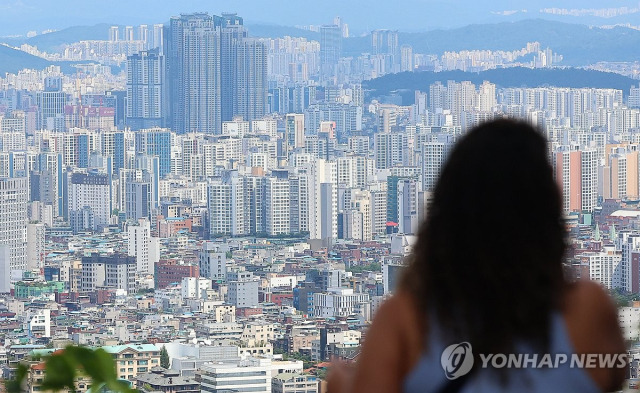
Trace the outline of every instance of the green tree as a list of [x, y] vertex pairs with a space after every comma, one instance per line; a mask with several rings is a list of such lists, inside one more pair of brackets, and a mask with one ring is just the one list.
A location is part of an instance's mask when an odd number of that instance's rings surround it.
[[[45, 360], [45, 375], [42, 385], [42, 390], [51, 391], [59, 391], [67, 388], [72, 392], [76, 392], [75, 385], [76, 379], [82, 375], [90, 377], [92, 381], [91, 391], [111, 391], [115, 393], [132, 393], [136, 391], [131, 389], [128, 383], [118, 379], [113, 356], [102, 349], [93, 350], [85, 347], [67, 346], [63, 352], [48, 356]], [[22, 387], [28, 373], [28, 368], [26, 364], [20, 363], [17, 368], [14, 379], [5, 381], [5, 385], [7, 393], [22, 393]]]
[[167, 369], [170, 368], [170, 360], [166, 347], [163, 345], [160, 352], [160, 366]]

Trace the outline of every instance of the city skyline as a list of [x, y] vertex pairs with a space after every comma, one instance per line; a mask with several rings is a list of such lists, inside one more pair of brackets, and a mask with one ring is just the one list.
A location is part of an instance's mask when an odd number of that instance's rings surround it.
[[[77, 0], [69, 0], [64, 3], [66, 12], [72, 19], [86, 22], [79, 25], [109, 24], [147, 24], [168, 23], [170, 15], [193, 12], [213, 12], [220, 10], [244, 15], [249, 24], [267, 24], [284, 26], [307, 25], [319, 25], [336, 15], [341, 15], [351, 26], [356, 35], [376, 29], [399, 29], [405, 31], [418, 31], [465, 26], [466, 25], [539, 18], [592, 25], [628, 24], [640, 25], [640, 11], [636, 1], [625, 0], [606, 6], [596, 1], [554, 0], [533, 2], [521, 0], [517, 2], [503, 0], [486, 4], [464, 0], [449, 2], [434, 0], [408, 0], [398, 6], [382, 1], [361, 1], [345, 2], [333, 1], [313, 8], [313, 12], [304, 12], [293, 6], [290, 0], [279, 0], [271, 3], [269, 7], [261, 7], [260, 0], [252, 0], [239, 3], [230, 1], [219, 3], [213, 11], [210, 4], [202, 0], [192, 1], [187, 7], [170, 2], [142, 2], [130, 3], [122, 2], [120, 6], [108, 7], [96, 4], [89, 8]], [[68, 18], [57, 18], [61, 6], [29, 0], [15, 1], [6, 0], [0, 3], [0, 8], [7, 18], [0, 30], [0, 36], [24, 35], [31, 30], [40, 31], [52, 29], [58, 30], [78, 25], [68, 23]], [[128, 8], [127, 16], [113, 10], [121, 8]], [[368, 10], [364, 15], [361, 10]]]
[[[557, 234], [554, 270], [568, 282], [593, 280], [618, 301], [617, 318], [632, 358], [640, 360], [640, 219], [640, 61], [633, 50], [640, 37], [633, 18], [640, 17], [640, 5], [621, 1], [606, 9], [573, 0], [536, 3], [537, 13], [562, 22], [534, 19], [516, 3], [498, 2], [489, 7], [459, 1], [358, 2], [291, 7], [291, 2], [216, 4], [217, 10], [199, 0], [185, 6], [172, 3], [90, 3], [71, 0], [43, 22], [38, 21], [51, 5], [25, 0], [0, 4], [0, 18], [19, 20], [29, 30], [40, 23], [76, 25], [105, 20], [108, 24], [47, 34], [31, 33], [29, 39], [0, 37], [0, 105], [0, 376], [10, 378], [19, 363], [28, 365], [25, 382], [30, 392], [45, 391], [46, 367], [41, 358], [71, 345], [101, 348], [115, 364], [115, 375], [143, 393], [218, 393], [231, 390], [282, 393], [326, 391], [327, 370], [333, 361], [360, 362], [380, 311], [403, 287], [405, 272], [424, 236], [423, 223], [437, 217], [468, 263], [481, 242], [486, 260], [518, 261], [521, 241], [544, 245], [547, 233], [535, 225], [537, 194], [530, 179], [546, 178], [545, 195], [559, 197], [557, 209], [544, 214]], [[441, 171], [459, 162], [467, 133], [489, 123], [509, 125], [499, 140], [488, 139], [470, 162], [483, 173], [464, 184], [442, 180]], [[449, 17], [459, 22], [528, 20], [412, 34], [421, 17], [425, 26], [434, 21], [452, 28]], [[247, 23], [258, 15], [268, 21], [280, 12], [278, 21], [298, 28], [268, 29]], [[536, 149], [534, 169], [515, 170], [519, 156]], [[471, 280], [505, 285], [503, 272], [488, 271]], [[83, 376], [73, 381], [76, 393], [90, 393], [90, 383]], [[451, 185], [451, 199], [459, 204], [442, 209], [442, 189]], [[510, 129], [522, 128], [536, 148], [520, 142]], [[514, 265], [526, 276], [537, 264]], [[433, 212], [460, 211], [451, 221]], [[486, 228], [470, 228], [476, 213]], [[628, 367], [631, 377], [639, 374], [636, 360]]]

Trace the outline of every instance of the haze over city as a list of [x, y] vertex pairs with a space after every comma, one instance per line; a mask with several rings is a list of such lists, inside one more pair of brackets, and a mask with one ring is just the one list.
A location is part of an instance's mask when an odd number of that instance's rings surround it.
[[[550, 227], [531, 235], [539, 218], [552, 217], [551, 232], [555, 231], [553, 279], [537, 280], [538, 264], [527, 265], [519, 272], [498, 266], [464, 289], [477, 288], [477, 298], [486, 300], [508, 282], [507, 272], [549, 284], [548, 288], [526, 287], [547, 295], [553, 281], [572, 288], [587, 282], [605, 306], [590, 305], [593, 318], [610, 318], [611, 336], [627, 346], [606, 352], [624, 356], [625, 387], [637, 386], [640, 351], [640, 50], [640, 3], [632, 1], [491, 1], [327, 1], [314, 3], [278, 0], [160, 2], [116, 0], [109, 2], [0, 1], [0, 379], [9, 381], [0, 393], [51, 391], [89, 393], [92, 379], [102, 381], [108, 392], [216, 393], [233, 391], [326, 393], [329, 371], [346, 363], [375, 370], [376, 357], [400, 364], [413, 358], [405, 352], [407, 332], [389, 337], [398, 343], [383, 346], [377, 314], [406, 329], [405, 320], [425, 320], [408, 277], [432, 233], [453, 234], [443, 264], [460, 270], [442, 274], [443, 293], [452, 293], [465, 263], [526, 259], [513, 245], [544, 244]], [[494, 131], [505, 127], [539, 147], [534, 158], [521, 164], [520, 141], [485, 140], [490, 157], [468, 153], [468, 158], [494, 163], [496, 172], [540, 162], [551, 197], [519, 204], [510, 189], [467, 182], [452, 192], [440, 172], [469, 134]], [[77, 374], [80, 356], [104, 364], [111, 376]], [[458, 200], [446, 217], [430, 214], [448, 202], [435, 199], [440, 184]], [[436, 380], [452, 380], [452, 368], [426, 353], [414, 357], [434, 362]], [[548, 316], [552, 334], [570, 335], [555, 309]], [[459, 346], [443, 342], [442, 353], [471, 354], [462, 335]], [[471, 244], [483, 251], [459, 261], [450, 256]], [[588, 378], [562, 370], [553, 377], [567, 383]], [[71, 372], [50, 373], [51, 364], [62, 359]], [[502, 312], [517, 312], [516, 307], [493, 299]], [[465, 369], [468, 382], [482, 373], [477, 367]], [[431, 219], [439, 224], [436, 232], [419, 229]], [[481, 216], [484, 228], [464, 227]], [[534, 213], [554, 205], [558, 208], [547, 215]], [[408, 372], [396, 384], [410, 380]]]
[[377, 28], [398, 29], [402, 31], [423, 31], [438, 28], [459, 27], [470, 24], [493, 23], [538, 18], [561, 21], [569, 23], [602, 24], [629, 23], [633, 25], [640, 25], [639, 5], [637, 1], [621, 0], [604, 3], [597, 1], [522, 1], [503, 0], [487, 2], [478, 2], [466, 0], [439, 1], [431, 0], [408, 0], [396, 3], [379, 0], [373, 1], [344, 1], [332, 0], [315, 3], [307, 3], [301, 8], [299, 2], [290, 0], [273, 0], [220, 1], [213, 3], [201, 0], [182, 2], [159, 2], [146, 0], [133, 2], [118, 0], [110, 2], [84, 2], [77, 0], [68, 0], [61, 3], [36, 0], [4, 1], [0, 5], [0, 35], [23, 35], [30, 30], [60, 29], [77, 25], [91, 25], [100, 23], [119, 24], [149, 24], [166, 22], [169, 15], [176, 15], [182, 12], [206, 11], [213, 12], [239, 12], [249, 24], [272, 24], [285, 26], [323, 24], [337, 14], [349, 21], [357, 36]]

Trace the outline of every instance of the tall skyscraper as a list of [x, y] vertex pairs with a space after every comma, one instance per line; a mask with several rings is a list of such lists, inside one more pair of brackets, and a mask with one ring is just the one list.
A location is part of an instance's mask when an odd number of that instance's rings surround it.
[[401, 56], [400, 65], [401, 65], [400, 70], [403, 72], [409, 71], [409, 72], [414, 70], [414, 65], [413, 50], [410, 45], [402, 45], [400, 49]]
[[[22, 270], [26, 269], [26, 240], [28, 191], [29, 183], [27, 177], [17, 177], [15, 178], [0, 178], [0, 215], [0, 265], [6, 265], [8, 260], [9, 270]], [[8, 250], [2, 250], [2, 246], [6, 246]], [[5, 274], [0, 268], [0, 276]]]
[[321, 72], [323, 76], [329, 78], [335, 75], [338, 62], [342, 54], [342, 32], [340, 26], [334, 25], [324, 25], [320, 27], [320, 54]]
[[166, 126], [166, 120], [168, 113], [166, 93], [165, 60], [158, 48], [131, 55], [127, 59], [127, 90], [126, 121], [128, 126], [133, 130], [137, 130], [143, 128], [162, 127]]
[[[595, 150], [573, 146], [559, 146], [553, 154], [554, 174], [557, 182], [562, 191], [563, 203], [563, 212], [568, 213], [574, 211], [592, 211], [596, 207], [598, 190], [597, 189], [598, 170], [597, 157]], [[635, 157], [636, 172], [635, 183], [637, 186], [637, 158], [638, 156], [636, 152]], [[614, 196], [622, 198], [627, 194]], [[626, 181], [623, 193], [626, 192]]]
[[[235, 113], [234, 103], [236, 99], [234, 96], [238, 82], [238, 53], [239, 45], [247, 36], [247, 31], [243, 24], [243, 18], [240, 17], [233, 13], [223, 13], [220, 19], [222, 26], [220, 30], [220, 42], [221, 96], [221, 115], [222, 121], [231, 121]], [[251, 120], [246, 117], [245, 120]]]
[[59, 131], [65, 131], [64, 110], [67, 100], [67, 94], [62, 91], [62, 80], [58, 77], [46, 77], [45, 82], [44, 91], [36, 92], [36, 101], [38, 108], [38, 114], [36, 127], [39, 129], [45, 129]]
[[172, 119], [171, 126], [177, 133], [198, 132], [220, 134], [222, 121], [230, 121], [237, 115], [248, 121], [260, 119], [267, 113], [268, 106], [267, 63], [267, 49], [263, 40], [247, 38], [247, 31], [243, 25], [243, 19], [236, 14], [224, 14], [220, 16], [211, 16], [205, 13], [197, 13], [173, 17], [167, 33], [165, 53], [167, 54], [169, 87]]
[[167, 70], [170, 88], [172, 123], [173, 130], [179, 133], [196, 132], [213, 133], [221, 133], [221, 96], [220, 33], [215, 24], [213, 17], [205, 13], [194, 13], [171, 18], [168, 35], [166, 39], [167, 45], [166, 52], [168, 64]]
[[[236, 53], [235, 80], [233, 92], [233, 116], [241, 115], [245, 120], [249, 121], [261, 119], [267, 112], [267, 97], [268, 93], [267, 76], [267, 49], [265, 44], [261, 40], [255, 39], [243, 39], [236, 43]], [[223, 89], [227, 90], [223, 79]]]
[[398, 31], [388, 30], [375, 30], [371, 32], [372, 40], [372, 50], [373, 54], [384, 54], [396, 56], [399, 54], [398, 37]]
[[109, 30], [109, 41], [110, 41], [114, 42], [119, 40], [119, 27], [117, 26], [111, 26]]
[[154, 24], [152, 33], [148, 44], [148, 48], [152, 49], [154, 48], [158, 48], [160, 54], [164, 54], [164, 26], [161, 24]]
[[134, 30], [133, 26], [125, 26], [124, 35], [124, 41], [134, 41]]
[[145, 42], [145, 48], [149, 49], [148, 45], [149, 39], [149, 30], [148, 25], [144, 24], [138, 26], [138, 40]]

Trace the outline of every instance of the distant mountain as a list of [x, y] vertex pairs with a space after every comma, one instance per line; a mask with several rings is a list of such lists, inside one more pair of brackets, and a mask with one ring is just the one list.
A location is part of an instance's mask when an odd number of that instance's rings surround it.
[[542, 18], [567, 22], [599, 25], [621, 23], [640, 24], [640, 12], [635, 12], [638, 6], [638, 0], [494, 0], [488, 1], [466, 0], [348, 0], [331, 0], [304, 2], [297, 0], [279, 0], [267, 2], [263, 0], [197, 0], [181, 1], [125, 0], [97, 1], [75, 0], [55, 1], [33, 0], [6, 0], [0, 5], [1, 13], [0, 35], [24, 33], [29, 30], [59, 29], [75, 24], [117, 23], [123, 25], [152, 24], [167, 20], [173, 15], [197, 11], [207, 11], [216, 15], [223, 11], [236, 12], [248, 21], [284, 25], [302, 25], [330, 23], [336, 15], [340, 15], [353, 31], [368, 31], [378, 28], [389, 28], [410, 31], [425, 31], [437, 27], [445, 28], [465, 26], [471, 24], [494, 23], [535, 18]]
[[0, 75], [4, 75], [6, 73], [16, 73], [25, 68], [41, 70], [51, 65], [56, 65], [61, 66], [63, 72], [67, 73], [71, 73], [75, 72], [75, 69], [70, 62], [52, 62], [30, 54], [1, 45], [0, 46]]
[[[18, 46], [25, 43], [38, 47], [41, 51], [50, 52], [58, 52], [64, 45], [84, 40], [107, 40], [109, 28], [112, 24], [99, 24], [92, 26], [76, 26], [45, 34], [41, 34], [30, 38], [24, 37], [0, 37], [0, 41], [8, 44], [12, 46]], [[255, 23], [246, 25], [250, 35], [256, 37], [282, 37], [287, 36], [298, 37], [302, 37], [312, 40], [319, 40], [319, 33], [301, 29], [294, 27]]]
[[4, 42], [13, 46], [18, 46], [25, 43], [38, 47], [39, 50], [47, 52], [58, 52], [64, 44], [68, 44], [84, 40], [107, 40], [110, 24], [99, 24], [92, 26], [76, 26], [45, 34], [38, 35], [30, 38], [23, 37], [9, 38], [0, 38], [0, 42]]
[[470, 81], [477, 85], [485, 81], [489, 81], [500, 87], [532, 87], [551, 86], [577, 88], [588, 87], [621, 89], [626, 96], [631, 85], [637, 85], [639, 81], [617, 74], [605, 72], [572, 68], [554, 69], [540, 69], [518, 68], [511, 68], [490, 70], [478, 73], [474, 73], [459, 71], [433, 72], [408, 72], [386, 75], [382, 77], [363, 82], [363, 86], [369, 99], [394, 94], [401, 94], [404, 106], [413, 104], [415, 90], [428, 91], [430, 85], [438, 81], [446, 84], [448, 80], [461, 81]]
[[[559, 22], [542, 19], [521, 20], [521, 21], [471, 25], [459, 28], [444, 30], [440, 29], [424, 32], [399, 32], [399, 45], [407, 44], [412, 46], [415, 53], [423, 53], [440, 55], [446, 51], [477, 50], [516, 50], [525, 47], [526, 43], [536, 41], [540, 42], [543, 48], [549, 47], [556, 53], [563, 55], [562, 65], [573, 66], [582, 66], [601, 61], [633, 61], [640, 60], [640, 52], [630, 49], [640, 47], [640, 31], [624, 27], [618, 27], [606, 29], [577, 24]], [[252, 24], [247, 26], [251, 35], [261, 37], [281, 37], [286, 35], [318, 40], [320, 34], [300, 29], [273, 25]], [[357, 56], [363, 53], [371, 52], [371, 34], [365, 36], [353, 37], [343, 40], [343, 54], [347, 56]]]
[[[423, 53], [440, 55], [446, 51], [475, 50], [514, 50], [522, 48], [529, 42], [537, 41], [564, 57], [562, 65], [577, 66], [592, 64], [599, 61], [640, 61], [640, 52], [632, 49], [640, 47], [640, 31], [624, 27], [605, 29], [541, 19], [487, 24], [479, 24], [453, 29], [422, 32], [399, 32], [399, 43], [411, 45], [415, 53]], [[108, 31], [110, 24], [99, 24], [92, 26], [77, 26], [33, 37], [0, 38], [0, 42], [15, 46], [25, 43], [36, 46], [41, 50], [48, 52], [58, 51], [63, 45], [83, 40], [104, 40], [108, 38]], [[247, 27], [250, 35], [257, 37], [304, 37], [310, 40], [319, 40], [319, 33], [292, 27], [248, 22]], [[343, 40], [343, 53], [347, 56], [357, 56], [362, 53], [371, 52], [371, 35], [347, 38]]]
[[320, 37], [319, 33], [294, 27], [263, 24], [245, 24], [246, 27], [250, 36], [257, 37], [273, 38], [286, 36], [295, 37], [303, 37], [309, 40], [314, 40], [318, 41]]
[[399, 43], [412, 45], [415, 53], [441, 54], [445, 51], [454, 51], [480, 49], [499, 50], [513, 50], [522, 48], [528, 42], [539, 41], [543, 47], [549, 47], [555, 52], [564, 55], [563, 65], [585, 65], [600, 61], [631, 61], [640, 60], [640, 52], [632, 49], [640, 47], [640, 31], [628, 28], [618, 27], [610, 29], [592, 28], [588, 26], [537, 19], [523, 21], [481, 25], [472, 25], [461, 28], [448, 30], [436, 30], [423, 33], [399, 33]]

